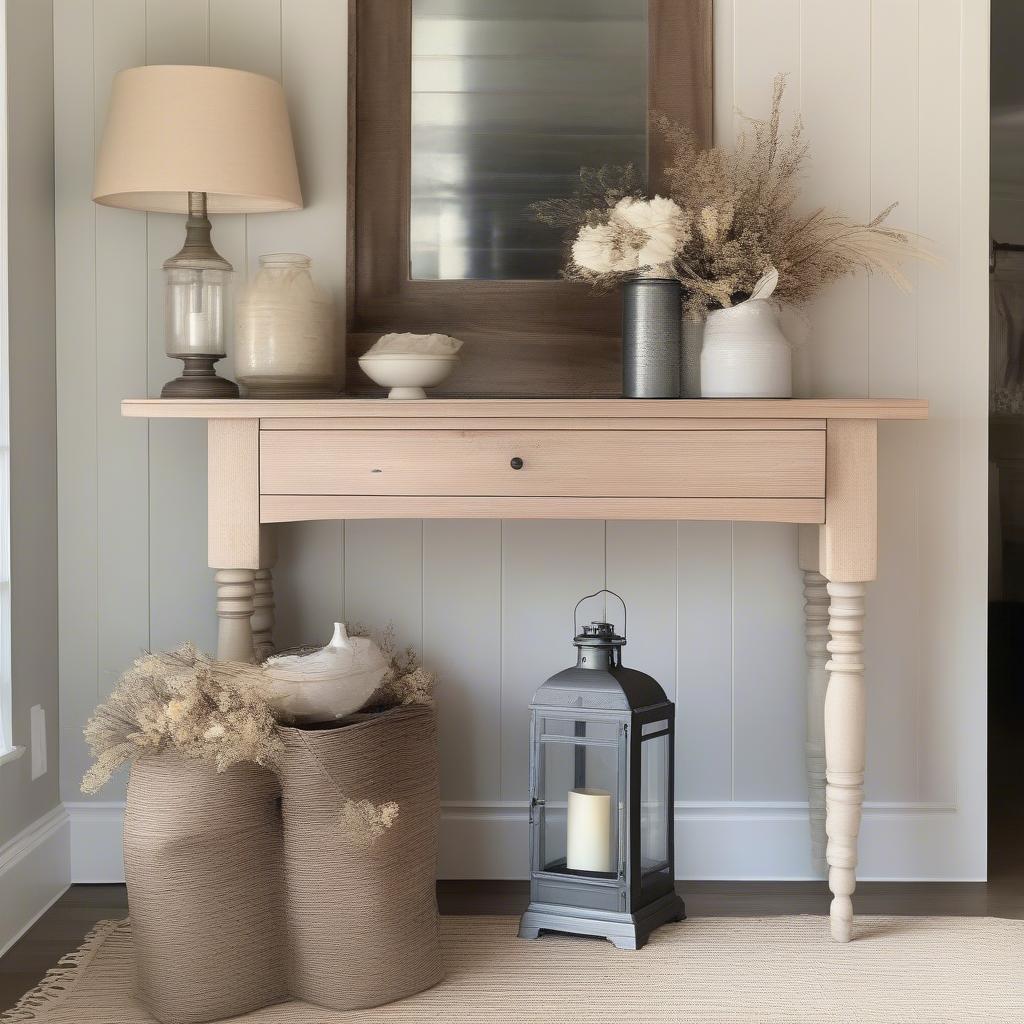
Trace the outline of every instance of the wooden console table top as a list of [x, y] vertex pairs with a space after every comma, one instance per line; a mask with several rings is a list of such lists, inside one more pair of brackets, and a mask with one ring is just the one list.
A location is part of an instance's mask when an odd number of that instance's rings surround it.
[[448, 398], [402, 401], [379, 399], [338, 398], [334, 399], [276, 400], [219, 399], [202, 401], [175, 399], [128, 399], [122, 402], [122, 414], [129, 417], [160, 418], [237, 419], [351, 417], [407, 419], [461, 417], [600, 419], [751, 419], [926, 419], [929, 411], [926, 400], [908, 399], [639, 399]]

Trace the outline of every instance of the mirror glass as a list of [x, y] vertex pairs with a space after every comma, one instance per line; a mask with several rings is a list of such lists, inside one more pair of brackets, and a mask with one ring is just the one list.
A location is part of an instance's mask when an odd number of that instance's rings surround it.
[[647, 0], [413, 0], [410, 270], [412, 279], [558, 279], [564, 258], [565, 240], [558, 230], [538, 223], [527, 208], [532, 202], [571, 194], [580, 166], [633, 163], [646, 179], [648, 52]]

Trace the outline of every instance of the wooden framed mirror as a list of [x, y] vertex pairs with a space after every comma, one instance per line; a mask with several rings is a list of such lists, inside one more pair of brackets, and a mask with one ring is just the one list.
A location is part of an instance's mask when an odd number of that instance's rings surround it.
[[446, 333], [465, 341], [459, 368], [434, 394], [463, 395], [614, 397], [620, 393], [621, 298], [558, 277], [566, 241], [530, 217], [529, 203], [569, 192], [580, 167], [632, 162], [645, 171], [652, 191], [657, 190], [666, 155], [657, 135], [649, 130], [649, 113], [662, 112], [711, 140], [711, 0], [350, 0], [350, 39], [348, 281], [348, 392], [378, 395], [355, 361], [384, 332]]

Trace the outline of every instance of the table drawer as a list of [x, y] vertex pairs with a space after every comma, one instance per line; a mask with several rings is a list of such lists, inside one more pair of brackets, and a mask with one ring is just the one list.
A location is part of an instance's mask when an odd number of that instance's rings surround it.
[[260, 432], [260, 494], [569, 497], [724, 497], [821, 498], [825, 492], [825, 434], [824, 430], [723, 430], [594, 431], [540, 430], [264, 430]]

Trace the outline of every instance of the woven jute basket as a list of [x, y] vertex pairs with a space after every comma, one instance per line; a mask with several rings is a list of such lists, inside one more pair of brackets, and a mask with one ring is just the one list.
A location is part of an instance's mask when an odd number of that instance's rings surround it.
[[[443, 976], [435, 890], [440, 804], [436, 720], [433, 706], [411, 705], [356, 717], [354, 722], [342, 726], [280, 730], [286, 750], [281, 765], [289, 991], [298, 998], [336, 1010], [368, 1008], [406, 997], [436, 984]], [[366, 801], [377, 809], [394, 802], [399, 808], [391, 826], [375, 831], [359, 828], [359, 807], [368, 810]]]
[[165, 1024], [192, 1024], [243, 1014], [285, 997], [287, 990], [282, 951], [284, 941], [282, 895], [283, 885], [278, 783], [273, 773], [253, 765], [237, 765], [219, 774], [212, 765], [171, 752], [140, 758], [131, 768], [124, 831], [125, 870], [136, 962], [136, 994], [154, 1016]]

